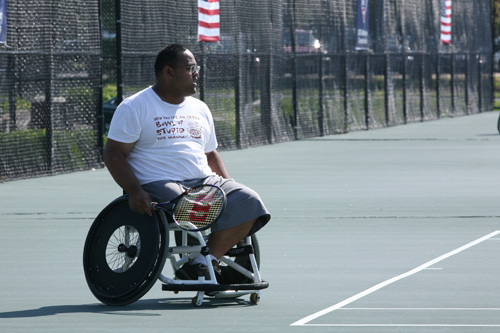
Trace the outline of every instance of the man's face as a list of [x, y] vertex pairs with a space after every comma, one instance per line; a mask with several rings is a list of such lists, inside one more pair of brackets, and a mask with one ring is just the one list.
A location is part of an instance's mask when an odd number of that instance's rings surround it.
[[173, 83], [177, 89], [178, 93], [185, 97], [190, 96], [196, 93], [197, 81], [199, 74], [198, 72], [191, 73], [189, 69], [193, 66], [197, 67], [197, 63], [195, 59], [193, 54], [187, 49], [183, 54], [179, 55], [174, 68], [174, 72], [175, 74]]

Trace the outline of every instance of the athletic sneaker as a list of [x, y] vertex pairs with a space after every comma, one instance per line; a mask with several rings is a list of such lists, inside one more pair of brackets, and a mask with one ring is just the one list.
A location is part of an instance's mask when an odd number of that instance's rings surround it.
[[[182, 280], [198, 280], [198, 276], [204, 276], [206, 280], [210, 280], [210, 276], [209, 271], [207, 265], [199, 263], [200, 264], [191, 264], [188, 262], [175, 272], [176, 277]], [[219, 268], [219, 264], [217, 260], [212, 260], [212, 263], [217, 280], [221, 274], [221, 269]]]

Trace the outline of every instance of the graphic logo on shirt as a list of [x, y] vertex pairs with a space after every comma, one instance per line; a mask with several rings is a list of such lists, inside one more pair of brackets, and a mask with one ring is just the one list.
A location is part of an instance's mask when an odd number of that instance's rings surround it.
[[184, 139], [188, 137], [188, 136], [195, 139], [202, 139], [202, 127], [199, 122], [200, 118], [196, 116], [162, 116], [160, 117], [155, 117], [154, 120], [157, 127], [157, 140], [176, 139]]
[[188, 126], [188, 130], [187, 130], [190, 136], [195, 139], [201, 139], [202, 135], [202, 128], [200, 124], [196, 122], [189, 122]]

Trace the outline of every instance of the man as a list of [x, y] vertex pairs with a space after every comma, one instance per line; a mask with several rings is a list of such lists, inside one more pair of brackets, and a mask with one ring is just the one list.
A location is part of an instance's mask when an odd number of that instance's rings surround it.
[[[212, 229], [207, 242], [215, 272], [219, 274], [218, 261], [226, 252], [246, 236], [252, 234], [264, 226], [270, 219], [270, 215], [256, 192], [243, 185], [236, 183], [231, 179], [217, 150], [217, 144], [212, 116], [206, 104], [192, 97], [196, 92], [199, 67], [192, 53], [182, 45], [172, 44], [159, 52], [155, 64], [156, 84], [124, 100], [117, 109], [112, 120], [104, 153], [104, 161], [113, 178], [129, 196], [129, 203], [132, 210], [138, 213], [152, 215], [149, 205], [153, 197], [159, 202], [168, 201], [178, 196], [187, 188], [204, 183], [217, 185], [223, 189], [227, 196], [227, 204], [225, 213]], [[191, 262], [185, 264], [176, 273], [177, 278], [197, 280], [199, 275], [209, 279], [208, 269], [205, 258], [200, 254]]]

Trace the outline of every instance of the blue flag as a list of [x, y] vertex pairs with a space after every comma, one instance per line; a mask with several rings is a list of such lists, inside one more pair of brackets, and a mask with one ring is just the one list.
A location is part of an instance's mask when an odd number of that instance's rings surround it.
[[369, 38], [369, 11], [368, 0], [357, 0], [357, 15], [356, 38], [356, 50], [367, 50], [369, 46], [368, 44]]
[[7, 5], [6, 0], [0, 0], [0, 43], [6, 43], [7, 37]]

